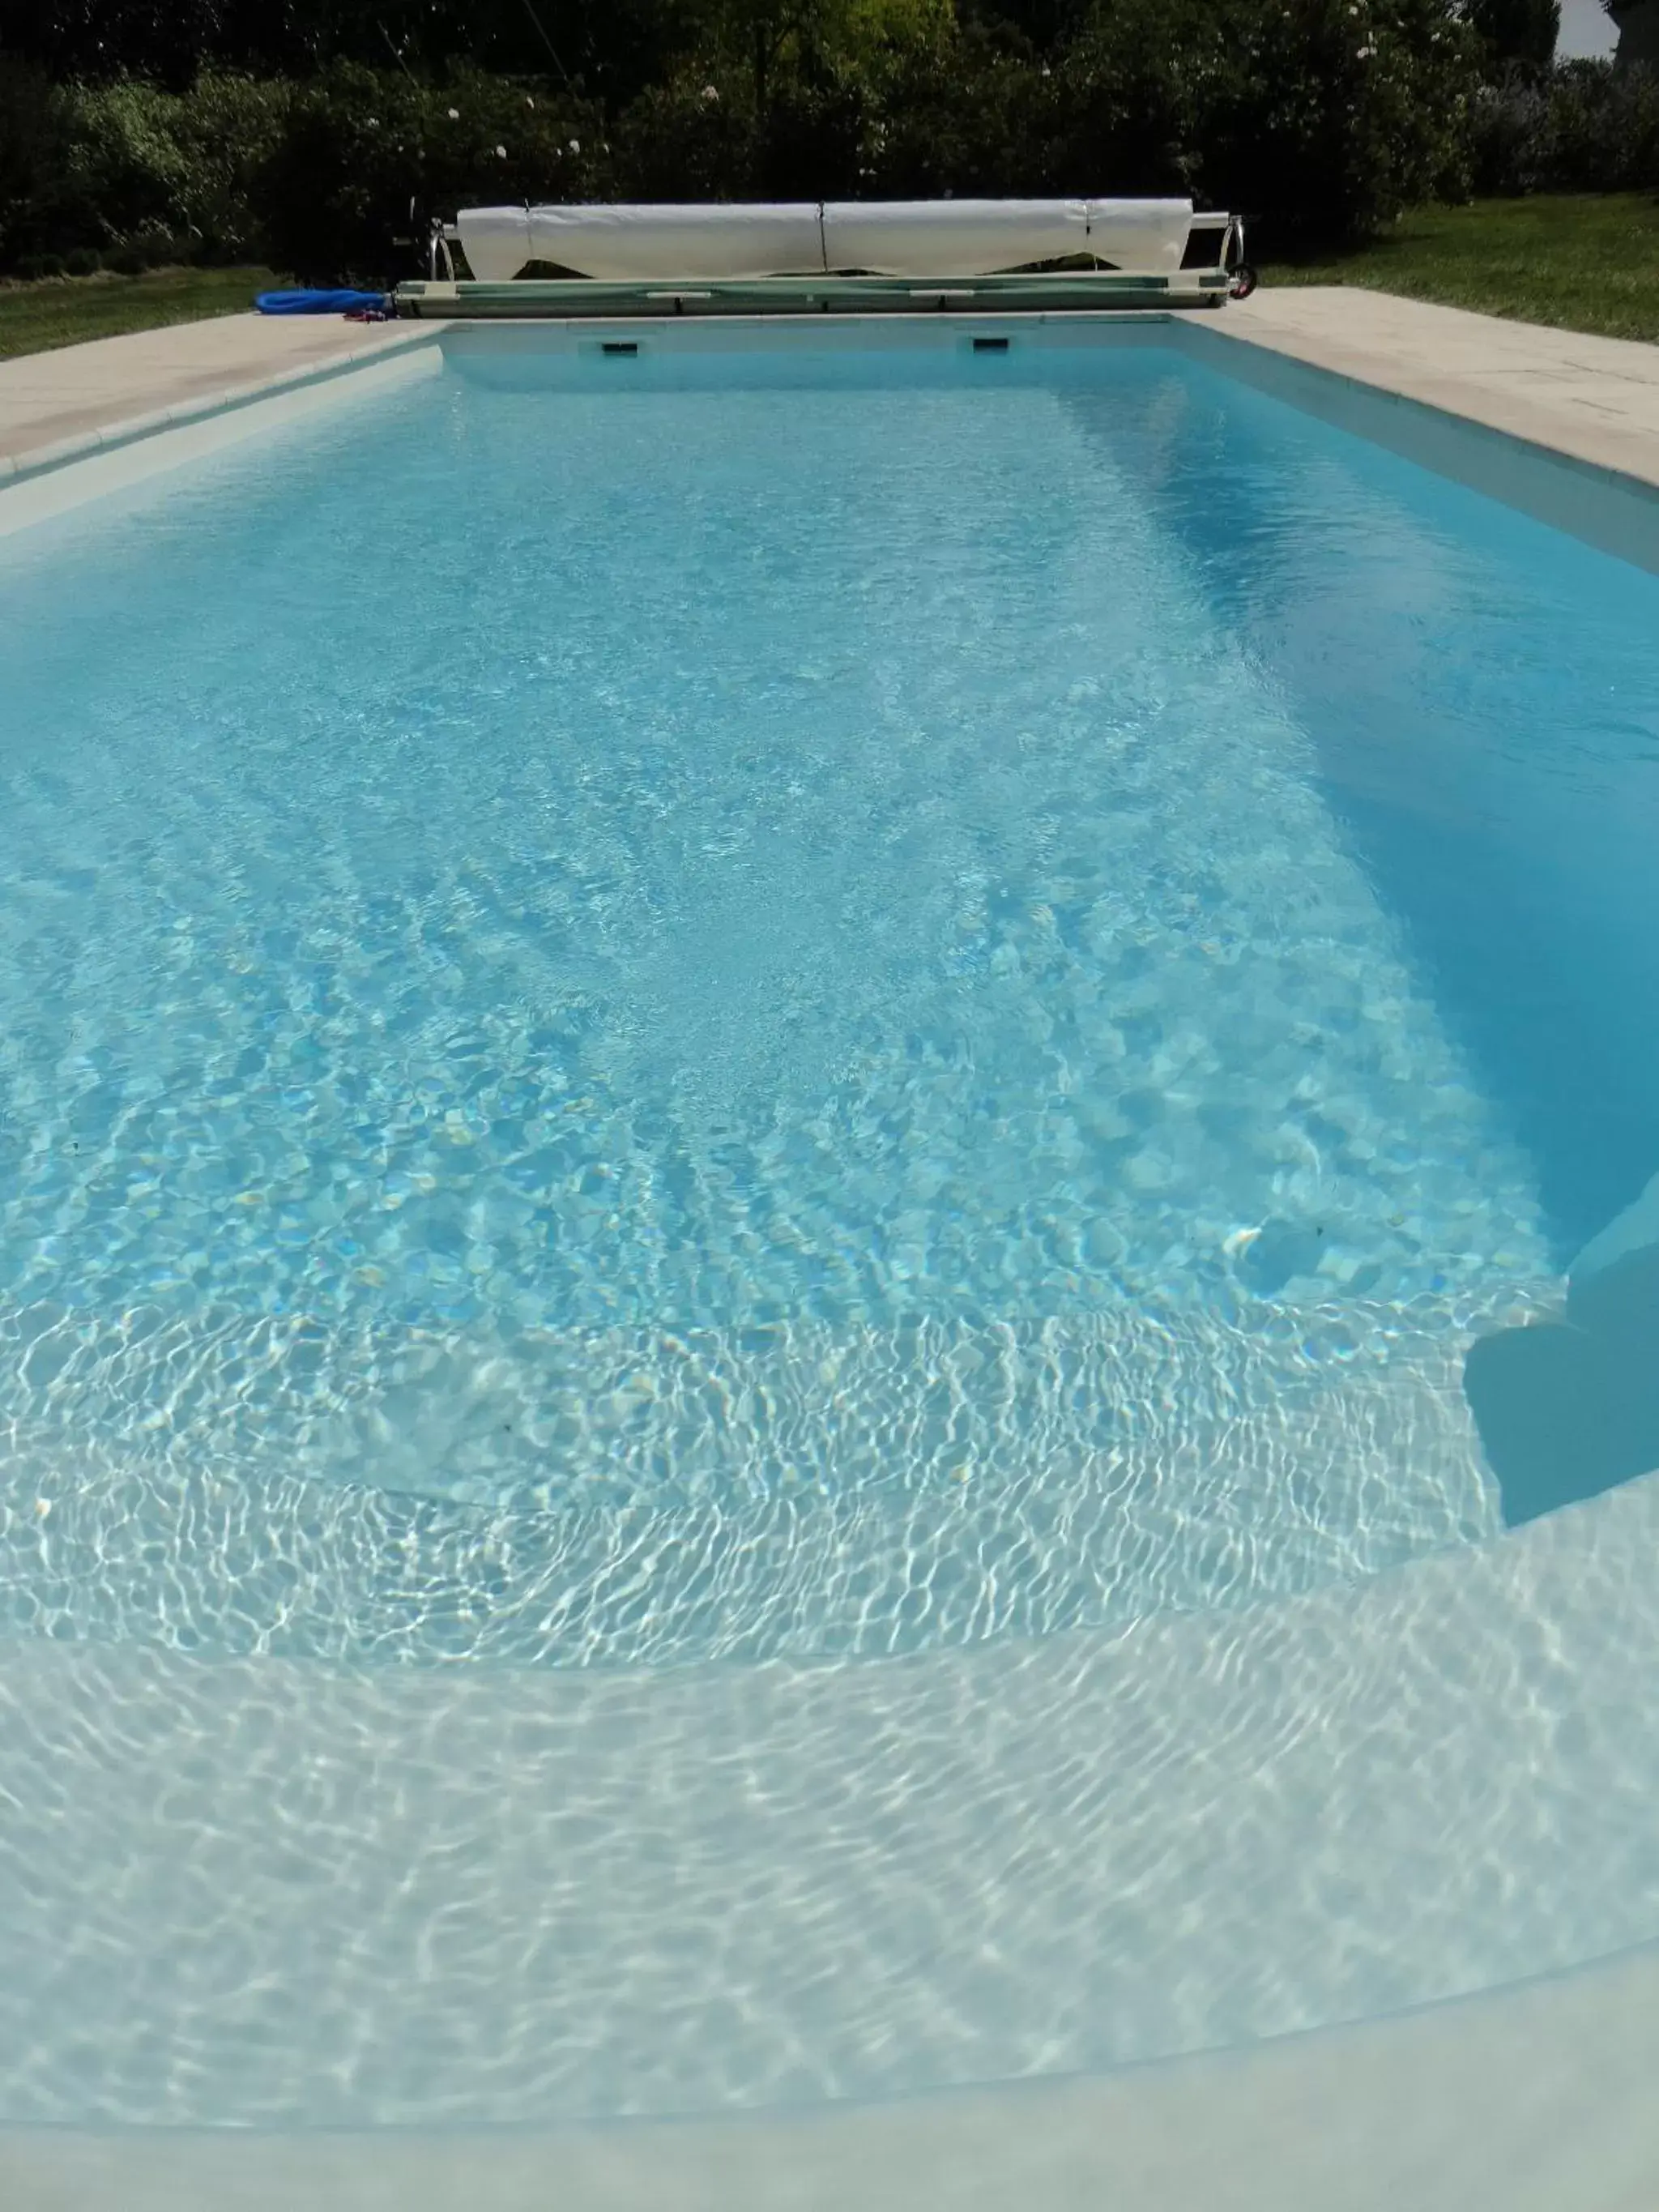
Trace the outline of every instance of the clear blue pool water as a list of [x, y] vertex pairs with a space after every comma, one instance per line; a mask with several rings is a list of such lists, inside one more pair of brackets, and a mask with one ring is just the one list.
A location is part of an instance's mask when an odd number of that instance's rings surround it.
[[478, 360], [0, 548], [0, 1419], [5, 1425], [0, 1620], [40, 1633], [161, 1638], [189, 1649], [605, 1662], [896, 1650], [1260, 1600], [1494, 1533], [1500, 1509], [1458, 1382], [1471, 1337], [1549, 1304], [1565, 1263], [1659, 1164], [1659, 581], [1165, 350], [1138, 346], [998, 381], [1000, 362], [927, 355], [722, 375], [585, 358], [560, 375]]

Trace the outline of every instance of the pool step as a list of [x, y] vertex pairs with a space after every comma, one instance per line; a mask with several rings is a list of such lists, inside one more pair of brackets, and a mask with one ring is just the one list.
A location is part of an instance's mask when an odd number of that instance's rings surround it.
[[259, 1658], [201, 1663], [149, 1644], [0, 1638], [0, 1893], [7, 1901], [0, 2007], [0, 2118], [32, 2124], [439, 2128], [792, 2106], [1107, 2068], [1413, 2007], [1650, 1941], [1659, 1926], [1652, 1839], [1659, 1754], [1650, 1714], [1659, 1646], [1650, 1563], [1659, 1542], [1659, 1482], [1638, 1482], [1493, 1541], [1275, 1605], [1146, 1620], [1131, 1632], [997, 1642], [872, 1664], [622, 1669], [323, 1666]]
[[150, 1638], [193, 1650], [361, 1659], [665, 1665], [706, 1659], [875, 1655], [1253, 1603], [1375, 1573], [1413, 1556], [1496, 1531], [1496, 1505], [1458, 1384], [1459, 1319], [1437, 1310], [1353, 1308], [1235, 1317], [1173, 1308], [986, 1327], [930, 1322], [885, 1331], [812, 1324], [730, 1332], [333, 1334], [310, 1322], [15, 1313], [0, 1323], [0, 1389], [9, 1425], [0, 1518], [0, 1624], [28, 1632]]

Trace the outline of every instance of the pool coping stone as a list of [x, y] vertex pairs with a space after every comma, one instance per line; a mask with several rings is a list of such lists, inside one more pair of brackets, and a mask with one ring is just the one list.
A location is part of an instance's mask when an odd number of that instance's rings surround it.
[[1638, 484], [1659, 490], [1659, 346], [1520, 322], [1353, 287], [1287, 287], [1264, 289], [1201, 321], [1220, 340], [1285, 356], [1353, 385], [1425, 406]]
[[[274, 342], [301, 352], [301, 358], [273, 368], [257, 343], [274, 327], [270, 319], [252, 316], [220, 318], [0, 362], [0, 487], [17, 483], [82, 459], [294, 391], [335, 380], [376, 361], [440, 342], [442, 324], [368, 325], [331, 321]], [[42, 398], [36, 380], [60, 362], [85, 386], [78, 404], [66, 408], [55, 391]], [[56, 428], [67, 414], [90, 416], [83, 427], [57, 437], [40, 434]], [[204, 332], [222, 340], [228, 325], [239, 343], [209, 348], [201, 342]], [[118, 349], [144, 346], [137, 357]], [[162, 339], [177, 341], [171, 347], [146, 343]], [[133, 410], [134, 398], [155, 403]]]
[[[1659, 490], [1659, 346], [1530, 325], [1350, 287], [1272, 287], [1217, 312], [1106, 311], [1097, 316], [1040, 315], [1038, 321], [1102, 320], [1115, 327], [1164, 322], [1322, 371], [1340, 382], [1433, 410], [1649, 490]], [[447, 325], [440, 319], [368, 326], [331, 319], [266, 319], [250, 313], [101, 340], [0, 362], [0, 486], [295, 388], [330, 380], [394, 352], [439, 343]], [[78, 417], [82, 425], [65, 434], [63, 422]]]

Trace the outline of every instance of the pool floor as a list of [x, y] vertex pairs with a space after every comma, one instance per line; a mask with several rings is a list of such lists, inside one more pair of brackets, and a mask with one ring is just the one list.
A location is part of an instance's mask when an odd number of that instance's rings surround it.
[[683, 332], [615, 361], [544, 333], [452, 333], [441, 372], [0, 540], [0, 2120], [52, 2126], [466, 2127], [798, 2107], [1107, 2068], [1364, 2018], [1562, 1968], [1659, 1935], [1650, 1851], [1653, 1484], [1624, 1482], [1569, 1511], [1576, 1430], [1522, 1513], [1464, 1387], [1471, 1346], [1572, 1347], [1583, 1371], [1641, 1326], [1659, 1109], [1659, 580], [1241, 382], [1150, 327], [1109, 343], [1059, 332], [978, 357], [938, 331], [792, 346]]
[[[1559, 1044], [1506, 1066], [1440, 950], [1443, 841], [1461, 836], [1460, 884], [1528, 866], [1510, 773], [1518, 649], [1548, 716], [1584, 667], [1581, 736], [1520, 778], [1519, 803], [1600, 744], [1580, 810], [1602, 819], [1644, 771], [1629, 690], [1647, 672], [1623, 604], [1653, 582], [1541, 530], [1498, 532], [1486, 503], [1154, 348], [1000, 384], [998, 358], [834, 368], [820, 389], [616, 385], [617, 362], [506, 375], [476, 340], [449, 371], [337, 426], [227, 458], [116, 514], [42, 526], [0, 587], [10, 666], [0, 932], [0, 1346], [15, 1425], [4, 1610], [19, 1626], [155, 1633], [144, 1563], [182, 1512], [222, 1533], [177, 1563], [165, 1632], [189, 1646], [605, 1660], [890, 1650], [1285, 1595], [1492, 1532], [1499, 1509], [1456, 1378], [1469, 1336], [1546, 1304], [1578, 1222], [1617, 1203], [1606, 1149], [1540, 1117]], [[319, 1556], [271, 1565], [296, 1590], [276, 1609], [251, 1596], [234, 1532], [252, 1516]], [[1646, 911], [1631, 872], [1559, 886], [1573, 900]], [[1601, 1102], [1633, 1119], [1650, 1096], [1644, 1064]]]

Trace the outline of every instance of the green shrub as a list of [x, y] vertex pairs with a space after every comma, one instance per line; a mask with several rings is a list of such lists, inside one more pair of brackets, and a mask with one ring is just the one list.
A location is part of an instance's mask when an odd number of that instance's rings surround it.
[[0, 269], [14, 268], [60, 252], [58, 209], [64, 191], [67, 97], [50, 82], [40, 69], [0, 54]]
[[140, 237], [186, 228], [182, 209], [191, 190], [190, 162], [174, 132], [181, 99], [146, 84], [125, 82], [74, 89], [70, 94], [64, 177], [67, 191], [64, 213], [75, 234], [64, 241], [103, 250], [112, 267], [124, 262], [142, 265], [135, 242]]
[[1412, 204], [1466, 190], [1465, 135], [1474, 82], [1475, 45], [1451, 0], [1291, 0], [1282, 8], [1232, 0], [1221, 9], [1192, 8], [1185, 47], [1193, 185], [1206, 201], [1257, 217], [1271, 247], [1348, 241], [1371, 233]]
[[1537, 192], [1595, 192], [1659, 188], [1659, 76], [1643, 68], [1620, 69], [1607, 62], [1576, 59], [1542, 75], [1511, 72], [1499, 83], [1484, 88], [1474, 109], [1471, 135], [1471, 159], [1475, 191], [1492, 197]]
[[774, 93], [760, 121], [757, 137], [756, 179], [759, 196], [769, 200], [792, 201], [853, 197], [860, 190], [862, 151], [869, 124], [864, 87], [854, 75], [835, 73], [784, 83]]
[[1467, 143], [1477, 48], [1452, 0], [1109, 0], [1050, 64], [964, 36], [908, 64], [868, 143], [871, 191], [1184, 193], [1265, 218], [1276, 243], [1338, 242], [1366, 234], [1416, 201], [1467, 189]]
[[292, 93], [288, 86], [222, 75], [204, 75], [188, 94], [178, 94], [132, 81], [56, 88], [17, 64], [0, 64], [0, 266], [33, 252], [108, 258], [112, 265], [149, 266], [162, 258], [234, 259], [248, 254], [256, 241], [251, 181], [277, 137]]
[[467, 204], [512, 203], [531, 198], [574, 200], [608, 197], [610, 165], [602, 112], [597, 106], [538, 80], [499, 78], [471, 70], [429, 87], [398, 75], [345, 64], [295, 89], [276, 141], [251, 182], [264, 258], [307, 282], [381, 284], [418, 266], [428, 217]]
[[862, 198], [991, 197], [1041, 192], [1052, 188], [1055, 170], [1055, 104], [1051, 74], [1029, 57], [1010, 53], [986, 37], [972, 33], [942, 39], [931, 48], [915, 47], [897, 60], [884, 88], [883, 104], [866, 132]]
[[[1338, 245], [1376, 229], [1409, 204], [1468, 189], [1598, 188], [1655, 180], [1658, 95], [1643, 74], [1579, 64], [1551, 72], [1518, 63], [1496, 90], [1478, 84], [1498, 32], [1478, 37], [1460, 0], [1073, 0], [959, 16], [948, 0], [679, 0], [652, 33], [674, 66], [615, 115], [564, 82], [446, 65], [433, 24], [426, 58], [434, 74], [337, 61], [295, 81], [204, 70], [184, 92], [130, 78], [54, 86], [36, 69], [0, 60], [0, 268], [72, 252], [137, 268], [161, 258], [261, 258], [307, 279], [379, 283], [421, 266], [428, 218], [468, 203], [623, 197], [675, 199], [1189, 192], [1266, 221], [1268, 246]], [[1513, 0], [1516, 22], [1541, 21], [1549, 0]]]
[[851, 197], [860, 189], [869, 119], [867, 88], [854, 73], [827, 69], [774, 80], [763, 108], [755, 106], [751, 84], [742, 74], [712, 64], [641, 95], [623, 113], [613, 132], [610, 178], [618, 198], [642, 200], [733, 201], [744, 199], [795, 200]]
[[627, 187], [652, 196], [855, 193], [866, 197], [1190, 192], [1266, 219], [1273, 243], [1342, 243], [1376, 229], [1416, 201], [1468, 191], [1468, 139], [1481, 49], [1455, 0], [1101, 0], [1046, 54], [1004, 27], [966, 27], [937, 8], [913, 8], [831, 71], [775, 70], [765, 108], [757, 112], [752, 76], [708, 75], [709, 102], [694, 70], [672, 92], [650, 94], [623, 118], [617, 132]]
[[245, 261], [259, 254], [262, 226], [256, 202], [255, 181], [280, 141], [295, 94], [289, 82], [224, 73], [204, 74], [174, 110], [171, 127], [184, 164], [184, 184], [169, 222], [173, 230], [188, 234], [195, 242], [194, 258], [222, 263]]
[[744, 89], [730, 79], [696, 74], [647, 91], [628, 106], [612, 131], [614, 174], [619, 196], [629, 200], [729, 201], [755, 196], [760, 167], [756, 117]]

